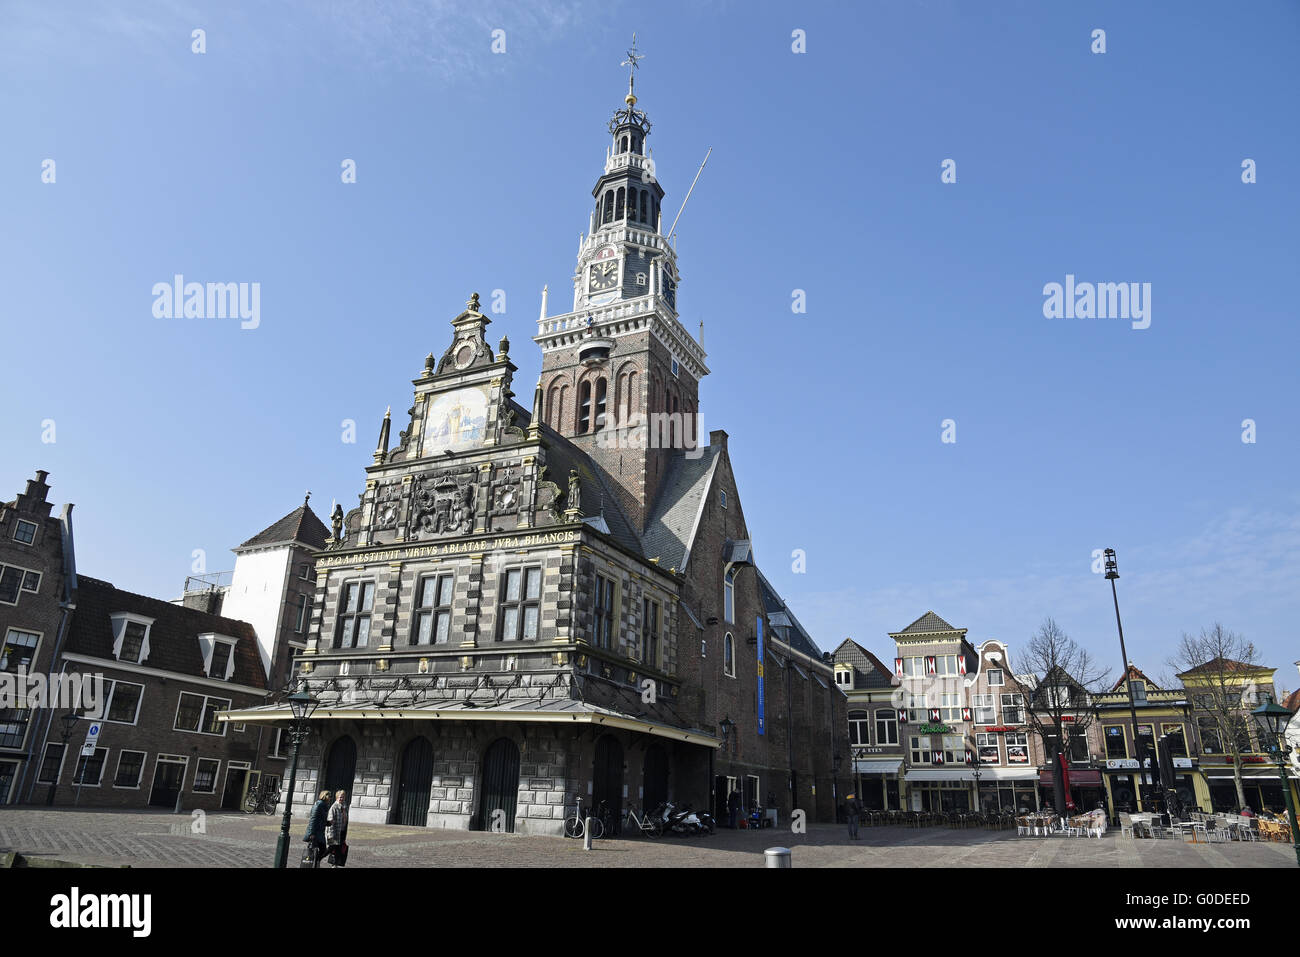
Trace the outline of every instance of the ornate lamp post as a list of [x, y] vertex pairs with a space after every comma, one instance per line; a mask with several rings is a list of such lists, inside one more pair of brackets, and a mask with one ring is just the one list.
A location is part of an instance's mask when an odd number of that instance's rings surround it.
[[1286, 761], [1291, 749], [1286, 743], [1284, 738], [1287, 727], [1294, 714], [1276, 703], [1270, 701], [1251, 712], [1265, 740], [1276, 740], [1277, 745], [1267, 749], [1275, 754], [1278, 765], [1282, 788], [1288, 812], [1290, 827], [1298, 865], [1300, 865], [1300, 829], [1297, 825], [1296, 809], [1286, 771]]
[[289, 696], [288, 700], [293, 716], [290, 732], [293, 744], [288, 785], [285, 798], [285, 808], [276, 850], [275, 867], [279, 869], [286, 869], [290, 834], [291, 815], [300, 742], [310, 733], [309, 721], [320, 703], [305, 690], [301, 690]]
[[[82, 716], [74, 711], [70, 711], [60, 719], [63, 726], [61, 733], [63, 745], [63, 754], [66, 758], [68, 744], [74, 729]], [[58, 782], [58, 769], [56, 769], [54, 779], [51, 784], [47, 798], [47, 806], [53, 806]], [[74, 761], [73, 767], [75, 772], [76, 765]]]
[[1147, 758], [1147, 752], [1139, 732], [1134, 695], [1129, 677], [1129, 661], [1127, 657], [1118, 604], [1115, 582], [1119, 577], [1115, 550], [1109, 548], [1104, 550], [1105, 566], [1105, 577], [1111, 582], [1124, 670], [1123, 674], [1129, 702], [1132, 721], [1134, 752], [1137, 757], [1139, 767], [1135, 778], [1137, 811], [1143, 811], [1142, 785]]

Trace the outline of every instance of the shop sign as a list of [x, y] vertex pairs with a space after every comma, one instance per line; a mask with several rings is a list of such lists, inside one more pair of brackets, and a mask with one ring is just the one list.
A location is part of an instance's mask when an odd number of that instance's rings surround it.
[[949, 734], [953, 732], [952, 728], [946, 725], [940, 724], [925, 724], [919, 729], [919, 733], [924, 734]]

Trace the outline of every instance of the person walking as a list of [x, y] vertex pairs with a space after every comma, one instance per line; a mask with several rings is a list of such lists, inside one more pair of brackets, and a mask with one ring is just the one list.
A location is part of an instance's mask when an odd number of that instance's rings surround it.
[[348, 810], [346, 802], [346, 790], [337, 790], [335, 803], [328, 809], [326, 832], [326, 840], [331, 866], [342, 867], [346, 864], [347, 850], [346, 838], [348, 826]]
[[854, 792], [847, 795], [847, 801], [846, 810], [849, 836], [852, 841], [858, 839], [859, 818], [862, 811], [862, 805]]
[[310, 856], [313, 868], [319, 868], [320, 860], [327, 847], [326, 836], [326, 829], [327, 817], [330, 806], [330, 793], [327, 789], [321, 791], [317, 800], [309, 813], [307, 830], [303, 838], [304, 842], [308, 844], [307, 852]]

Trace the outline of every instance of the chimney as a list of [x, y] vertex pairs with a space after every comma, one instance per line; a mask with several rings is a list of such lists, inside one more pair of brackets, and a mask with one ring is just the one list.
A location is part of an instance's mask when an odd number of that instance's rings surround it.
[[728, 434], [723, 430], [712, 430], [709, 434], [709, 445], [719, 447], [724, 453], [727, 449]]

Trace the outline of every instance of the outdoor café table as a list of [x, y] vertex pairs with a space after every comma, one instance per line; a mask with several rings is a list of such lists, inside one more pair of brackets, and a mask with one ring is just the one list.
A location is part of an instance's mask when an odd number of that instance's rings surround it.
[[1187, 821], [1183, 822], [1177, 822], [1172, 826], [1176, 829], [1184, 836], [1189, 830], [1192, 835], [1193, 843], [1198, 843], [1197, 836], [1198, 829], [1204, 832], [1204, 824], [1196, 821]]

